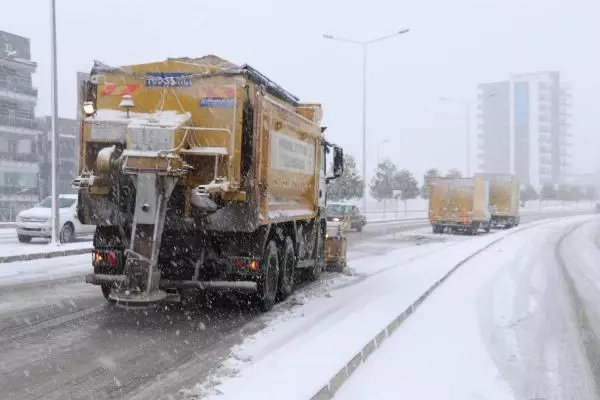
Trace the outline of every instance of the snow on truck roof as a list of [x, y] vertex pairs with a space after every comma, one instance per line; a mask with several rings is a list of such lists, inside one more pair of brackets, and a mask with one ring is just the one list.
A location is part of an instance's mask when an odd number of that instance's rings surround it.
[[[191, 58], [187, 57], [171, 58], [166, 59], [165, 62], [174, 62], [202, 67], [204, 68], [206, 72], [198, 73], [190, 73], [190, 77], [201, 79], [216, 76], [230, 76], [241, 75], [250, 80], [258, 84], [264, 85], [266, 92], [274, 96], [295, 106], [299, 106], [299, 98], [289, 92], [249, 65], [245, 64], [239, 66], [229, 61], [214, 55], [207, 55], [199, 58]], [[90, 74], [91, 76], [101, 72], [108, 73], [122, 73], [135, 76], [137, 74], [129, 67], [112, 67], [102, 63], [94, 59], [94, 65]]]

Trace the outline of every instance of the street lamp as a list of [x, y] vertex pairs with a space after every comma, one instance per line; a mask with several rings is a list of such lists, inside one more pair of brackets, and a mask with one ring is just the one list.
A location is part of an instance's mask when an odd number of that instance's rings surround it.
[[[466, 119], [465, 123], [466, 133], [465, 131], [466, 139], [466, 174], [468, 177], [471, 176], [471, 135], [470, 131], [471, 111], [471, 105], [477, 100], [471, 100], [465, 101], [463, 100], [451, 99], [444, 97], [440, 97], [439, 100], [441, 101], [453, 103], [461, 105], [465, 107], [465, 115]], [[487, 97], [493, 97], [498, 93], [492, 92], [487, 95]]]
[[361, 46], [363, 53], [363, 114], [362, 129], [363, 143], [362, 166], [362, 174], [365, 182], [363, 196], [363, 212], [367, 212], [367, 188], [366, 159], [367, 155], [366, 146], [366, 95], [367, 73], [367, 49], [369, 45], [378, 42], [398, 36], [409, 32], [409, 29], [403, 29], [391, 34], [366, 41], [361, 41], [339, 37], [328, 34], [323, 34], [323, 37], [327, 39], [339, 41]]
[[51, 169], [52, 195], [52, 244], [59, 244], [59, 228], [60, 224], [59, 205], [59, 198], [57, 190], [57, 175], [58, 138], [57, 127], [58, 105], [57, 82], [57, 48], [56, 25], [56, 0], [51, 0], [51, 90], [51, 121], [52, 141], [51, 160], [52, 164]]
[[380, 160], [380, 149], [381, 145], [386, 144], [391, 142], [388, 138], [385, 139], [378, 143], [377, 148], [377, 162], [379, 166]]

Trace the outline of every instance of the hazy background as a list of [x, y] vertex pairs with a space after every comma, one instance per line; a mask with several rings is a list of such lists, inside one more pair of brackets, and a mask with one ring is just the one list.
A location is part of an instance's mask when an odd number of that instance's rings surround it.
[[[400, 166], [411, 169], [420, 180], [426, 168], [435, 167], [446, 170], [455, 166], [465, 171], [464, 110], [459, 105], [438, 102], [439, 95], [466, 100], [476, 97], [476, 83], [508, 79], [512, 73], [558, 70], [573, 87], [574, 172], [596, 171], [600, 126], [597, 97], [600, 92], [600, 57], [596, 46], [600, 34], [600, 0], [435, 0], [406, 1], [398, 0], [343, 1], [339, 0], [291, 2], [271, 0], [205, 2], [200, 0], [103, 0], [94, 2], [82, 0], [57, 0], [59, 67], [59, 107], [61, 116], [75, 118], [76, 96], [76, 71], [90, 71], [93, 58], [115, 65], [154, 61], [169, 57], [214, 54], [239, 64], [247, 62], [305, 101], [323, 102], [329, 137], [361, 160], [361, 47], [322, 39], [323, 33], [363, 40], [388, 34], [402, 28], [411, 28], [411, 33], [370, 46], [368, 74], [368, 159], [370, 172], [375, 168], [377, 143], [388, 137], [392, 142], [382, 147], [382, 157], [389, 157]], [[32, 40], [32, 58], [40, 64], [33, 83], [39, 88], [38, 115], [50, 113], [50, 0], [20, 0], [4, 4], [0, 17], [0, 29], [28, 37]], [[476, 133], [473, 129], [473, 165], [476, 165]]]

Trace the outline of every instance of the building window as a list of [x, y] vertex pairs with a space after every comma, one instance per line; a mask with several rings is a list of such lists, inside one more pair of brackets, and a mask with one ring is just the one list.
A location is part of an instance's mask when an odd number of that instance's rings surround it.
[[32, 144], [31, 140], [27, 139], [22, 139], [18, 141], [18, 144], [17, 153], [22, 154], [31, 154], [32, 150]]
[[31, 188], [37, 187], [37, 174], [29, 172], [17, 172], [11, 171], [9, 172], [5, 172], [0, 175], [4, 175], [0, 179], [0, 184], [6, 187], [10, 187]]

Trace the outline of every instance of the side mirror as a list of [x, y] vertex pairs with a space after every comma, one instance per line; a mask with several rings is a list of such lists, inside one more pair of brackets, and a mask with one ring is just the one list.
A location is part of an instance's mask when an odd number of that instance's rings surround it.
[[333, 174], [334, 178], [339, 178], [343, 174], [344, 168], [344, 162], [343, 149], [339, 147], [335, 146], [337, 147], [334, 147]]

